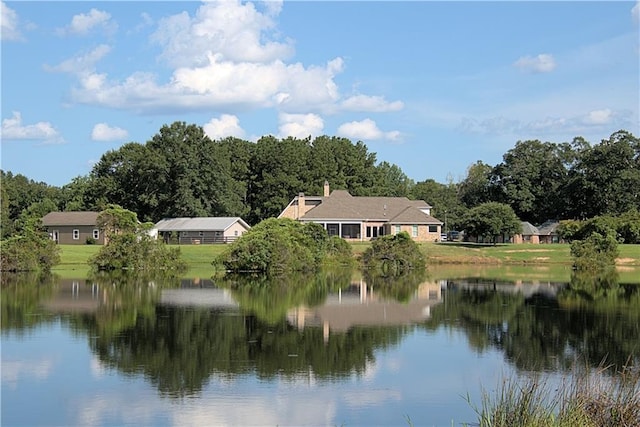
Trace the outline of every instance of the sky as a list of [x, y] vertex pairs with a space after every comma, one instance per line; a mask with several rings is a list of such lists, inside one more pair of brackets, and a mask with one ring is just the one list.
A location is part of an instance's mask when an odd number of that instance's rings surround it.
[[281, 1], [249, 2], [226, 0], [218, 2], [164, 1], [91, 2], [87, 1], [6, 1], [1, 3], [1, 169], [60, 187], [79, 176], [86, 176], [103, 154], [130, 142], [146, 143], [165, 126], [177, 121], [200, 125], [212, 140], [232, 136], [256, 142], [261, 136], [296, 137], [338, 136], [364, 142], [377, 161], [396, 165], [415, 182], [433, 179], [441, 183], [462, 181], [469, 166], [479, 161], [495, 166], [517, 141], [536, 140], [560, 143], [581, 135], [594, 145], [622, 128], [640, 137], [640, 1], [534, 2], [508, 1]]

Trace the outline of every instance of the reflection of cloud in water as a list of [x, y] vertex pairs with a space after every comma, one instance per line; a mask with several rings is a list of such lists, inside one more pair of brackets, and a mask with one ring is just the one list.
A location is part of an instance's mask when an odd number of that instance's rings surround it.
[[[328, 389], [309, 388], [294, 394], [287, 392], [265, 395], [263, 390], [256, 395], [222, 395], [205, 393], [206, 397], [195, 399], [188, 399], [174, 402], [155, 398], [143, 397], [136, 399], [118, 392], [76, 399], [78, 415], [77, 425], [89, 426], [88, 427], [121, 422], [132, 425], [152, 425], [157, 424], [179, 426], [210, 426], [235, 425], [239, 426], [288, 425], [335, 425], [337, 401], [345, 398]], [[115, 413], [118, 419], [112, 419]]]
[[93, 377], [97, 379], [101, 378], [107, 373], [108, 369], [100, 360], [97, 356], [93, 355], [92, 356], [90, 362], [90, 370], [92, 374]]
[[46, 380], [52, 372], [54, 365], [54, 361], [47, 359], [42, 359], [38, 361], [9, 361], [3, 360], [2, 363], [1, 376], [2, 382], [9, 385], [14, 389], [17, 385], [18, 381], [21, 377], [26, 378], [40, 380]]
[[378, 389], [369, 389], [359, 391], [352, 391], [342, 398], [349, 407], [354, 408], [362, 407], [363, 408], [368, 408], [386, 403], [390, 401], [400, 401], [402, 398], [402, 394], [399, 390], [395, 390], [390, 388]]

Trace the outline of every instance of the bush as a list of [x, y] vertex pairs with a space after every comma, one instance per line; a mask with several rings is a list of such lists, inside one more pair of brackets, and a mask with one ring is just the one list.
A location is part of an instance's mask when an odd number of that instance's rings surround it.
[[595, 232], [584, 240], [577, 240], [571, 243], [571, 254], [574, 259], [574, 268], [578, 270], [588, 270], [592, 271], [601, 270], [614, 265], [619, 254], [617, 246], [618, 243], [612, 232], [602, 234]]
[[215, 260], [213, 264], [221, 264], [227, 271], [240, 272], [261, 272], [269, 274], [277, 274], [287, 271], [309, 271], [316, 270], [326, 258], [350, 253], [350, 246], [345, 242], [339, 242], [335, 239], [344, 240], [339, 238], [330, 238], [322, 226], [315, 223], [303, 223], [285, 218], [278, 219], [270, 218], [259, 223], [233, 243]]
[[414, 269], [424, 269], [426, 266], [426, 259], [417, 243], [413, 241], [407, 232], [402, 232], [397, 234], [384, 236], [372, 241], [371, 245], [363, 254], [362, 258], [365, 268], [378, 270], [385, 274], [397, 274]]
[[181, 259], [180, 249], [171, 247], [144, 234], [125, 233], [111, 236], [107, 244], [103, 246], [97, 254], [89, 260], [89, 264], [96, 270], [186, 270], [186, 263]]
[[0, 270], [12, 272], [25, 271], [49, 271], [55, 265], [60, 262], [59, 248], [57, 246], [42, 229], [40, 222], [35, 220], [27, 223], [18, 235], [1, 242], [0, 247]]

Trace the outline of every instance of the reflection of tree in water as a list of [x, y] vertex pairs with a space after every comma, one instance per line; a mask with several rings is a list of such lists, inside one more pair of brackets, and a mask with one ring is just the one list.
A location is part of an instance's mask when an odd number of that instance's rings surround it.
[[378, 271], [371, 269], [365, 269], [363, 273], [364, 279], [371, 290], [376, 292], [379, 296], [387, 298], [393, 299], [399, 302], [406, 302], [410, 300], [420, 285], [425, 281], [426, 273], [424, 269], [407, 270], [397, 274], [391, 274], [383, 275]]
[[308, 274], [297, 272], [276, 277], [272, 277], [265, 275], [229, 275], [224, 279], [217, 282], [220, 286], [231, 290], [234, 300], [237, 301], [243, 311], [255, 315], [260, 319], [269, 323], [276, 323], [285, 318], [289, 309], [302, 305], [313, 307], [322, 304], [325, 300], [329, 292], [349, 286], [352, 275], [352, 268], [323, 270], [320, 274]]
[[539, 294], [526, 298], [522, 294], [478, 289], [468, 289], [445, 292], [445, 303], [432, 309], [432, 318], [425, 324], [425, 328], [434, 329], [442, 325], [463, 329], [467, 334], [471, 345], [479, 351], [493, 347], [504, 351], [506, 358], [518, 368], [525, 370], [566, 370], [578, 363], [586, 363], [594, 368], [604, 364], [619, 369], [630, 363], [637, 365], [640, 361], [640, 290], [637, 285], [622, 285], [609, 275], [587, 277], [574, 275], [570, 284], [558, 294], [557, 299]]
[[51, 322], [55, 320], [55, 315], [43, 313], [40, 307], [42, 301], [50, 298], [54, 291], [57, 281], [57, 277], [50, 274], [24, 273], [10, 273], [4, 272], [0, 275], [1, 281], [0, 316], [0, 329], [4, 332], [11, 331], [18, 334], [23, 334], [45, 322]]
[[213, 375], [228, 378], [254, 373], [262, 378], [272, 378], [278, 376], [296, 378], [312, 376], [316, 380], [326, 380], [364, 373], [368, 364], [374, 361], [374, 351], [397, 343], [404, 334], [403, 328], [355, 328], [344, 334], [332, 334], [326, 343], [321, 328], [305, 328], [303, 332], [295, 329], [284, 320], [275, 324], [268, 324], [259, 320], [254, 316], [240, 316], [210, 309], [198, 309], [157, 306], [154, 318], [139, 318], [135, 326], [107, 339], [99, 338], [92, 345], [103, 362], [128, 374], [142, 373], [154, 383], [163, 394], [176, 397], [197, 394]]

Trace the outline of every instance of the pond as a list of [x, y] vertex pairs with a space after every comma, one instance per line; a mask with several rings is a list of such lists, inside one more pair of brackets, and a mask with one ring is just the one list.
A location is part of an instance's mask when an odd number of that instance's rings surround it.
[[502, 379], [542, 373], [557, 379], [571, 372], [575, 365], [620, 367], [640, 363], [640, 284], [621, 282], [617, 276], [590, 279], [575, 277], [570, 282], [486, 280], [469, 276], [435, 280], [418, 276], [394, 280], [370, 277], [347, 271], [269, 281], [263, 278], [237, 279], [221, 282], [198, 278], [130, 278], [114, 277], [66, 278], [2, 277], [2, 426], [284, 426], [291, 425], [366, 426], [455, 426], [478, 423], [474, 407], [480, 405], [483, 392], [494, 390]]

